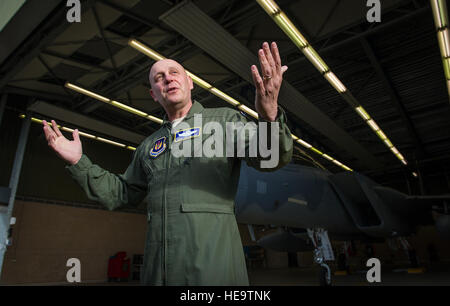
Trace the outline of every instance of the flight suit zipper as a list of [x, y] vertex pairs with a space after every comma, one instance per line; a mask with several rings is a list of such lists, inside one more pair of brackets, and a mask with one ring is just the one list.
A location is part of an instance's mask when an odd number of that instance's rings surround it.
[[171, 125], [169, 122], [168, 127], [167, 148], [166, 148], [168, 156], [166, 160], [166, 172], [163, 193], [163, 205], [162, 209], [163, 213], [162, 223], [163, 233], [162, 238], [163, 245], [162, 250], [163, 256], [162, 254], [163, 263], [162, 272], [163, 284], [165, 287], [167, 281], [166, 254], [167, 245], [166, 240], [166, 235], [167, 213], [167, 196], [168, 178], [171, 161], [171, 154], [170, 150], [172, 139], [171, 129]]

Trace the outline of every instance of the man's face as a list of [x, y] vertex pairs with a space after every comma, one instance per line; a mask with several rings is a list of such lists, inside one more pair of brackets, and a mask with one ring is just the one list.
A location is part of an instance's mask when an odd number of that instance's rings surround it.
[[179, 104], [183, 105], [187, 103], [191, 100], [191, 91], [193, 88], [193, 83], [191, 78], [186, 73], [184, 69], [180, 64], [173, 60], [167, 59], [156, 62], [151, 68], [149, 77], [151, 86], [150, 94], [152, 95], [153, 99], [157, 101], [165, 108], [170, 105]]

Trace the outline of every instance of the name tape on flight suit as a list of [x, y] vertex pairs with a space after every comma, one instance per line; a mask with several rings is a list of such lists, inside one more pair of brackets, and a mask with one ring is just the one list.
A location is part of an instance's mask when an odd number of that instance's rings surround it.
[[200, 136], [200, 127], [196, 127], [188, 129], [187, 129], [176, 132], [174, 142], [177, 142], [192, 138]]

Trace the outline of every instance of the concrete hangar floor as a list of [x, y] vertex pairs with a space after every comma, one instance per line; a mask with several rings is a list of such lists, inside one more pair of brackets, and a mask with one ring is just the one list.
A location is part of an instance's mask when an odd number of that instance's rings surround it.
[[[423, 273], [417, 273], [421, 271], [404, 269], [392, 266], [381, 268], [381, 282], [377, 283], [369, 283], [366, 278], [367, 271], [361, 270], [352, 272], [346, 275], [332, 275], [332, 286], [450, 286], [450, 265], [446, 264], [437, 264], [424, 269]], [[249, 276], [250, 286], [319, 286], [318, 275], [318, 267], [298, 267], [294, 268], [257, 268], [249, 270]]]
[[[354, 271], [346, 275], [336, 275], [334, 270], [332, 280], [332, 286], [450, 286], [450, 264], [446, 263], [439, 263], [431, 266], [427, 266], [423, 269], [416, 269], [408, 271], [408, 268], [399, 268], [395, 266], [385, 266], [381, 272], [381, 282], [377, 283], [368, 283], [366, 276], [367, 271], [362, 270]], [[313, 267], [268, 268], [258, 267], [249, 269], [248, 272], [250, 286], [319, 286], [318, 276], [319, 268], [315, 266]], [[62, 283], [49, 284], [45, 283], [33, 284], [21, 284], [19, 285], [32, 286], [62, 285], [73, 286], [139, 286], [139, 282], [134, 281], [124, 282], [111, 282], [87, 281], [76, 284]]]

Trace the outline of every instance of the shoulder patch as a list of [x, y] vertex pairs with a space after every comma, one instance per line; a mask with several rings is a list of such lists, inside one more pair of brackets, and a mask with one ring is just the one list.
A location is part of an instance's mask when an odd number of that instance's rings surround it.
[[165, 151], [165, 150], [167, 146], [166, 137], [162, 137], [157, 140], [156, 141], [150, 151], [150, 156], [153, 158], [155, 158]]

